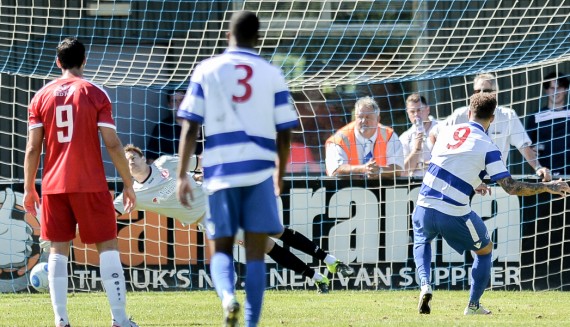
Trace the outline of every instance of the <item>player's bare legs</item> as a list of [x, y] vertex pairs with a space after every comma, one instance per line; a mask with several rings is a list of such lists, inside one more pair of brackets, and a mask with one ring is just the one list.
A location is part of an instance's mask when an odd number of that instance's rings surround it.
[[117, 239], [113, 239], [111, 240], [98, 243], [95, 244], [98, 252], [100, 253], [108, 251], [118, 250], [118, 243]]
[[53, 309], [55, 317], [55, 325], [59, 327], [69, 326], [69, 321], [67, 309], [68, 274], [67, 268], [70, 244], [70, 242], [51, 242], [50, 253], [48, 260], [48, 270], [49, 290]]

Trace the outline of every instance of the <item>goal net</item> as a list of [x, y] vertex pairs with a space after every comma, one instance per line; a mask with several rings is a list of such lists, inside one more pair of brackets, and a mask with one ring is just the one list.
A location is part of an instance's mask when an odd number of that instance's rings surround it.
[[[553, 72], [565, 78], [570, 71], [570, 3], [563, 1], [474, 1], [376, 0], [197, 1], [175, 0], [149, 1], [91, 1], [5, 0], [0, 7], [0, 176], [4, 190], [0, 191], [0, 292], [33, 291], [26, 280], [33, 265], [46, 258], [39, 247], [39, 222], [22, 211], [23, 164], [27, 131], [27, 105], [37, 90], [60, 74], [55, 63], [55, 48], [62, 38], [76, 35], [88, 48], [85, 77], [105, 87], [113, 102], [117, 130], [123, 144], [132, 143], [155, 155], [170, 154], [176, 149], [178, 131], [172, 117], [177, 92], [184, 92], [196, 64], [223, 51], [227, 44], [225, 34], [232, 11], [247, 9], [261, 17], [260, 54], [283, 70], [302, 124], [293, 134], [292, 152], [285, 192], [281, 198], [283, 221], [355, 269], [355, 275], [349, 279], [328, 272], [324, 263], [283, 244], [315, 270], [333, 277], [331, 289], [395, 289], [416, 287], [411, 242], [411, 216], [421, 179], [404, 177], [393, 181], [336, 180], [325, 176], [325, 139], [351, 120], [354, 103], [361, 96], [372, 96], [381, 107], [381, 121], [400, 135], [412, 126], [406, 112], [406, 97], [417, 92], [427, 98], [433, 119], [442, 120], [458, 108], [467, 106], [476, 74], [492, 72], [497, 78], [499, 104], [514, 109], [524, 125], [549, 102], [543, 84]], [[528, 197], [509, 196], [495, 185], [491, 197], [473, 199], [473, 208], [483, 217], [495, 243], [493, 273], [489, 287], [500, 289], [570, 289], [570, 223], [566, 200], [544, 195]], [[185, 226], [170, 218], [150, 212], [138, 211], [118, 218], [121, 256], [130, 290], [204, 289], [213, 287], [208, 274], [209, 252], [204, 235], [194, 226]], [[459, 255], [440, 239], [434, 242], [434, 285], [441, 289], [468, 289], [472, 254]], [[96, 251], [78, 240], [73, 241], [69, 271], [72, 291], [101, 289]], [[268, 259], [268, 285], [274, 289], [314, 288], [314, 282]], [[508, 167], [517, 178], [536, 182], [533, 169], [514, 146], [508, 156]], [[121, 187], [111, 161], [103, 149], [105, 166], [111, 190], [120, 193]], [[243, 251], [235, 246], [239, 288], [243, 275]]]

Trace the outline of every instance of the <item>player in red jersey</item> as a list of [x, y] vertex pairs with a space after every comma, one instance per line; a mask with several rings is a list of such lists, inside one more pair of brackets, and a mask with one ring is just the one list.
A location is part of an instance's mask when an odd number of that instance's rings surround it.
[[126, 311], [126, 292], [125, 279], [117, 246], [117, 227], [112, 197], [108, 189], [102, 158], [99, 132], [111, 158], [123, 181], [124, 206], [128, 212], [133, 208], [136, 200], [132, 180], [121, 142], [117, 135], [112, 113], [112, 105], [106, 92], [102, 88], [82, 78], [86, 58], [84, 45], [75, 38], [66, 38], [58, 45], [56, 63], [62, 72], [62, 76], [43, 87], [34, 97], [29, 106], [29, 132], [24, 164], [24, 204], [26, 211], [36, 216], [40, 201], [35, 185], [35, 181], [43, 145], [45, 140], [45, 154], [43, 168], [42, 188], [41, 237], [51, 242], [48, 264], [49, 289], [57, 327], [70, 326], [67, 310], [68, 262], [70, 243], [75, 237], [77, 226], [82, 242], [95, 245], [100, 255], [100, 275], [111, 307], [113, 327], [138, 326], [128, 318]]

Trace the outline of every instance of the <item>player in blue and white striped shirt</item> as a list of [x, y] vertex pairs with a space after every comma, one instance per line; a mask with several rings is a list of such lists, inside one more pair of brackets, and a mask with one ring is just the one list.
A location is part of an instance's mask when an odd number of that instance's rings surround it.
[[471, 275], [472, 279], [468, 306], [464, 310], [464, 315], [479, 314], [490, 314], [491, 312], [480, 305], [479, 301], [490, 279], [493, 244], [483, 221], [470, 207], [470, 196], [475, 192], [485, 195], [490, 190], [482, 181], [487, 174], [493, 182], [497, 182], [508, 194], [525, 196], [546, 192], [563, 195], [570, 191], [568, 184], [562, 180], [557, 181], [536, 183], [526, 183], [513, 180], [501, 158], [501, 153], [486, 132], [494, 118], [494, 112], [497, 105], [496, 93], [479, 93], [472, 95], [469, 114], [470, 122], [442, 128], [432, 151], [431, 161], [423, 181], [413, 215], [414, 243], [414, 258], [416, 266], [416, 272], [421, 284], [421, 290], [418, 307], [419, 313], [428, 315], [431, 311], [430, 302], [432, 297], [431, 280], [431, 241], [440, 234], [453, 249], [461, 253], [472, 250], [475, 254]]
[[281, 71], [259, 56], [255, 49], [258, 40], [259, 20], [253, 12], [242, 11], [232, 14], [228, 36], [229, 47], [223, 54], [206, 60], [199, 64], [192, 76], [189, 88], [178, 112], [178, 117], [183, 118], [179, 155], [181, 159], [178, 171], [178, 197], [182, 205], [189, 207], [192, 191], [187, 177], [188, 159], [195, 149], [197, 132], [204, 123], [205, 147], [203, 153], [204, 188], [209, 194], [209, 214], [206, 219], [206, 232], [215, 245], [210, 267], [212, 278], [224, 309], [226, 325], [233, 326], [238, 324], [240, 307], [235, 298], [234, 271], [232, 256], [234, 239], [239, 227], [245, 231], [246, 262], [246, 273], [245, 288], [246, 292], [245, 315], [246, 326], [257, 326], [260, 317], [266, 280], [265, 275], [264, 248], [268, 234], [277, 234], [283, 230], [278, 214], [276, 196], [279, 192], [288, 159], [290, 147], [290, 129], [299, 125], [298, 116], [290, 101], [289, 91]]

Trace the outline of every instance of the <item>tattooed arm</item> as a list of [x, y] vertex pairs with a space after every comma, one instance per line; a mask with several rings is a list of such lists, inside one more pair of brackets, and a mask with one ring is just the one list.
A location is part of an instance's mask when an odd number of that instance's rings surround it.
[[511, 177], [507, 177], [496, 181], [507, 193], [511, 195], [526, 196], [533, 195], [546, 192], [554, 194], [563, 195], [570, 192], [570, 188], [566, 182], [561, 180], [548, 182], [531, 183], [518, 181], [515, 180]]

